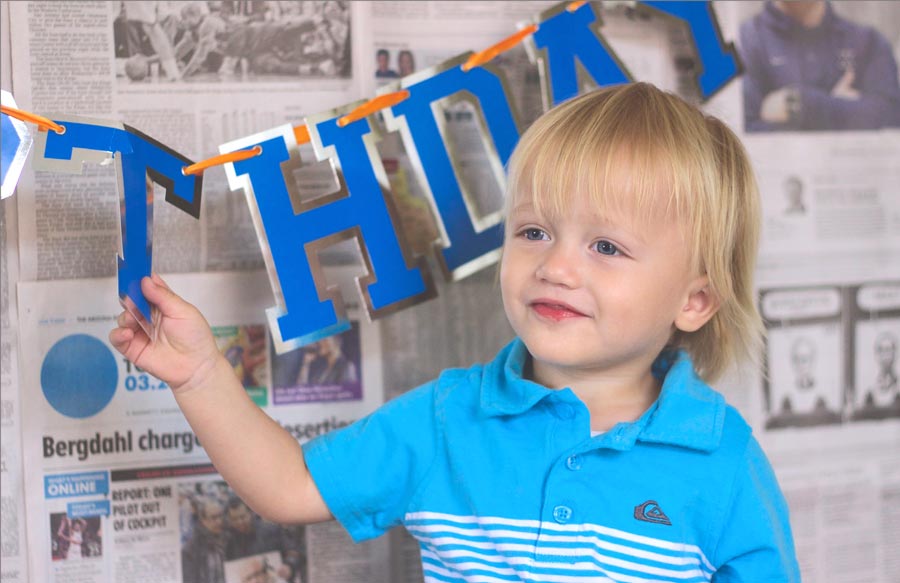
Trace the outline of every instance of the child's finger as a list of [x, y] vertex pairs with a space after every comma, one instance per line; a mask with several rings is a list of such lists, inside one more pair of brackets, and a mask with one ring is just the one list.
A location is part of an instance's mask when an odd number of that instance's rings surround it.
[[150, 343], [149, 338], [139, 330], [137, 331], [131, 328], [114, 328], [109, 335], [109, 339], [114, 348], [126, 357], [131, 362], [136, 363]]
[[157, 274], [153, 277], [146, 277], [141, 280], [141, 288], [147, 300], [159, 308], [163, 316], [174, 318], [180, 318], [188, 315], [192, 309], [192, 306], [172, 291], [161, 279]]
[[123, 311], [117, 318], [116, 322], [119, 327], [122, 328], [131, 330], [135, 335], [139, 335], [143, 333], [143, 329], [137, 319], [128, 311]]
[[124, 311], [120, 313], [116, 320], [117, 325], [122, 328], [131, 328], [137, 323], [135, 318], [128, 311]]
[[171, 290], [171, 289], [161, 276], [158, 273], [154, 272], [150, 275], [153, 282], [162, 287], [166, 289]]
[[126, 327], [119, 327], [110, 331], [109, 335], [109, 339], [114, 348], [123, 354], [126, 353], [135, 336], [134, 331]]

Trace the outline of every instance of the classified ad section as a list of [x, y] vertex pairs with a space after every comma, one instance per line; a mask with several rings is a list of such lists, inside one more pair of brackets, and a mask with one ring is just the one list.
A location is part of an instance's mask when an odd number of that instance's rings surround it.
[[[21, 283], [17, 289], [23, 327], [22, 347], [29, 352], [22, 378], [23, 412], [31, 421], [23, 426], [25, 507], [33, 581], [76, 583], [105, 581], [155, 583], [206, 581], [238, 582], [259, 580], [293, 583], [316, 581], [388, 581], [387, 539], [356, 546], [338, 525], [286, 526], [266, 521], [251, 510], [221, 478], [179, 410], [169, 387], [114, 352], [107, 338], [118, 312], [113, 279]], [[351, 328], [338, 336], [278, 356], [274, 351], [264, 313], [274, 302], [265, 272], [247, 272], [166, 276], [167, 284], [201, 309], [211, 324], [216, 342], [252, 399], [301, 443], [349, 424], [368, 413], [383, 401], [378, 327], [356, 317], [356, 307], [349, 303]], [[352, 284], [353, 275], [337, 267], [327, 276], [341, 287]]]

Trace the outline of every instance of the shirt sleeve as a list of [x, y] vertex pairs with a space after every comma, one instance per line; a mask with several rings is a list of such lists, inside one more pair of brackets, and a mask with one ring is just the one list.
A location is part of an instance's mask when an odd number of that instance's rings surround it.
[[433, 463], [437, 452], [434, 404], [434, 383], [429, 383], [392, 400], [368, 416], [342, 429], [328, 433], [304, 444], [303, 449], [306, 463], [312, 477], [331, 513], [343, 525], [355, 542], [360, 542], [380, 535], [400, 523], [413, 496]]
[[788, 515], [787, 505], [772, 469], [757, 441], [751, 436], [745, 454], [745, 461], [736, 478], [731, 499], [731, 508], [716, 550], [714, 562], [718, 569], [713, 578], [713, 583], [800, 583], [800, 577]]
[[860, 93], [857, 99], [849, 99], [831, 95], [831, 89], [826, 90], [812, 85], [799, 85], [801, 105], [799, 128], [814, 129], [861, 130], [878, 129], [884, 127], [896, 126], [900, 120], [900, 86], [898, 80], [897, 64], [892, 54], [892, 49], [888, 41], [875, 29], [860, 29], [852, 38], [859, 46], [859, 55], [855, 68], [856, 79], [853, 86]]

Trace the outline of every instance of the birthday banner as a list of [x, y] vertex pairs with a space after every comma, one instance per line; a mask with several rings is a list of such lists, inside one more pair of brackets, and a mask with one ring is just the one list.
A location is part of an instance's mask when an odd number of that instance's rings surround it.
[[[0, 115], [0, 139], [2, 139], [2, 148], [0, 158], [0, 198], [4, 199], [12, 195], [14, 191], [32, 144], [32, 136], [27, 126], [19, 119], [9, 116], [5, 112]], [[12, 94], [6, 91], [0, 91], [0, 101], [4, 107], [16, 108], [16, 104]]]
[[[266, 311], [276, 351], [282, 353], [350, 329], [344, 297], [325, 281], [319, 253], [340, 241], [351, 241], [357, 247], [367, 273], [356, 278], [357, 299], [369, 319], [376, 319], [433, 298], [437, 292], [429, 258], [449, 281], [458, 281], [498, 261], [503, 236], [500, 212], [476, 217], [473, 195], [460, 181], [456, 153], [448, 143], [446, 121], [449, 104], [460, 98], [470, 102], [477, 112], [484, 148], [498, 188], [504, 191], [504, 169], [523, 129], [504, 71], [490, 64], [493, 58], [521, 42], [539, 70], [544, 110], [578, 94], [585, 87], [602, 87], [636, 80], [602, 34], [599, 9], [590, 2], [562, 2], [520, 26], [518, 32], [485, 50], [460, 54], [432, 67], [406, 75], [381, 86], [374, 97], [305, 116], [301, 124], [280, 126], [220, 145], [221, 156], [197, 164], [147, 135], [124, 124], [64, 115], [49, 116], [35, 139], [34, 169], [79, 174], [85, 163], [115, 163], [120, 198], [122, 243], [117, 272], [120, 302], [153, 334], [154, 312], [140, 291], [140, 279], [151, 273], [153, 240], [153, 183], [165, 188], [167, 202], [199, 219], [203, 168], [223, 163], [229, 186], [245, 194], [277, 304]], [[741, 73], [734, 46], [724, 40], [711, 2], [644, 1], [629, 4], [636, 13], [664, 17], [685, 27], [693, 47], [696, 90], [701, 100], [707, 100]], [[423, 186], [438, 233], [428, 256], [416, 254], [404, 235], [393, 192], [376, 146], [385, 132], [397, 132]], [[335, 189], [318, 197], [302, 197], [292, 172], [320, 162], [329, 163]], [[301, 159], [301, 145], [310, 143], [315, 159]], [[4, 165], [4, 197], [8, 188]], [[10, 191], [16, 179], [10, 171]]]

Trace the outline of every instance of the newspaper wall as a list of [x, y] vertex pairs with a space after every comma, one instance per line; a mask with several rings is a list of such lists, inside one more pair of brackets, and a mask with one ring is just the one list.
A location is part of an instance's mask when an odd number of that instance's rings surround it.
[[[863, 128], [767, 123], [748, 91], [767, 67], [796, 73], [791, 85], [816, 82], [822, 71], [841, 68], [822, 93], [869, 104], [866, 86], [889, 77], [900, 56], [900, 6], [890, 2], [835, 2], [831, 3], [852, 43], [818, 55], [813, 39], [793, 48], [808, 64], [792, 63], [781, 53], [744, 61], [745, 73], [704, 106], [739, 132], [755, 164], [763, 197], [763, 236], [758, 274], [760, 305], [769, 333], [761, 367], [734, 372], [717, 387], [743, 412], [771, 457], [788, 500], [804, 581], [893, 583], [900, 568], [900, 417], [897, 380], [900, 321], [900, 137], [889, 109], [862, 108]], [[334, 523], [291, 530], [249, 519], [211, 467], [164, 388], [113, 356], [116, 382], [107, 381], [107, 406], [82, 419], [44, 393], [43, 370], [61, 370], [53, 354], [111, 353], [105, 339], [116, 309], [112, 280], [114, 270], [119, 238], [118, 196], [111, 167], [87, 166], [81, 176], [25, 172], [16, 195], [0, 206], [2, 337], [0, 485], [2, 581], [182, 581], [198, 576], [197, 565], [212, 565], [214, 580], [230, 580], [265, 568], [302, 581], [422, 581], [417, 546], [399, 530], [377, 543], [352, 548]], [[553, 2], [0, 2], [2, 82], [22, 107], [43, 114], [77, 114], [125, 122], [197, 160], [214, 155], [218, 144], [300, 119], [305, 115], [372, 95], [381, 83], [499, 41]], [[439, 283], [439, 298], [358, 329], [361, 387], [312, 388], [300, 381], [304, 358], [277, 367], [259, 327], [271, 302], [257, 240], [242, 193], [228, 191], [223, 171], [212, 169], [204, 176], [204, 202], [199, 223], [162, 203], [155, 210], [154, 268], [164, 273], [206, 273], [173, 278], [173, 286], [203, 307], [251, 394], [302, 440], [357, 417], [380, 401], [433, 378], [441, 369], [489, 359], [510, 337], [492, 268], [457, 283]], [[602, 32], [634, 76], [695, 99], [694, 61], [685, 28], [632, 11], [627, 3], [608, 2]], [[461, 99], [448, 110], [448, 139], [455, 146], [460, 180], [476, 194], [478, 214], [493, 214], [502, 202], [477, 138], [477, 110]], [[409, 239], [422, 251], [437, 233], [417, 173], [397, 135], [387, 133], [379, 146]], [[508, 76], [513, 107], [523, 128], [541, 112], [538, 72], [520, 46], [498, 57], [495, 64]], [[715, 3], [724, 38], [733, 40], [745, 56], [760, 45], [775, 46], [757, 19], [766, 9], [761, 2]], [[252, 551], [231, 549], [213, 531], [252, 524]], [[346, 246], [331, 250], [330, 263], [348, 264], [341, 278], [357, 269], [358, 252]], [[314, 190], [327, 180], [327, 168], [313, 166], [296, 179]], [[243, 355], [263, 357], [262, 377], [247, 376]], [[856, 50], [861, 26], [874, 52]], [[170, 39], [174, 62], [170, 60], [160, 33]], [[200, 559], [217, 540], [223, 549]]]
[[[18, 370], [17, 313], [15, 299], [15, 283], [18, 279], [16, 202], [14, 196], [0, 202], [0, 582], [27, 582], [27, 555], [25, 537], [24, 486], [19, 432], [20, 418], [18, 391]], [[0, 4], [0, 84], [4, 89], [11, 87], [9, 16], [8, 3], [4, 2]]]

